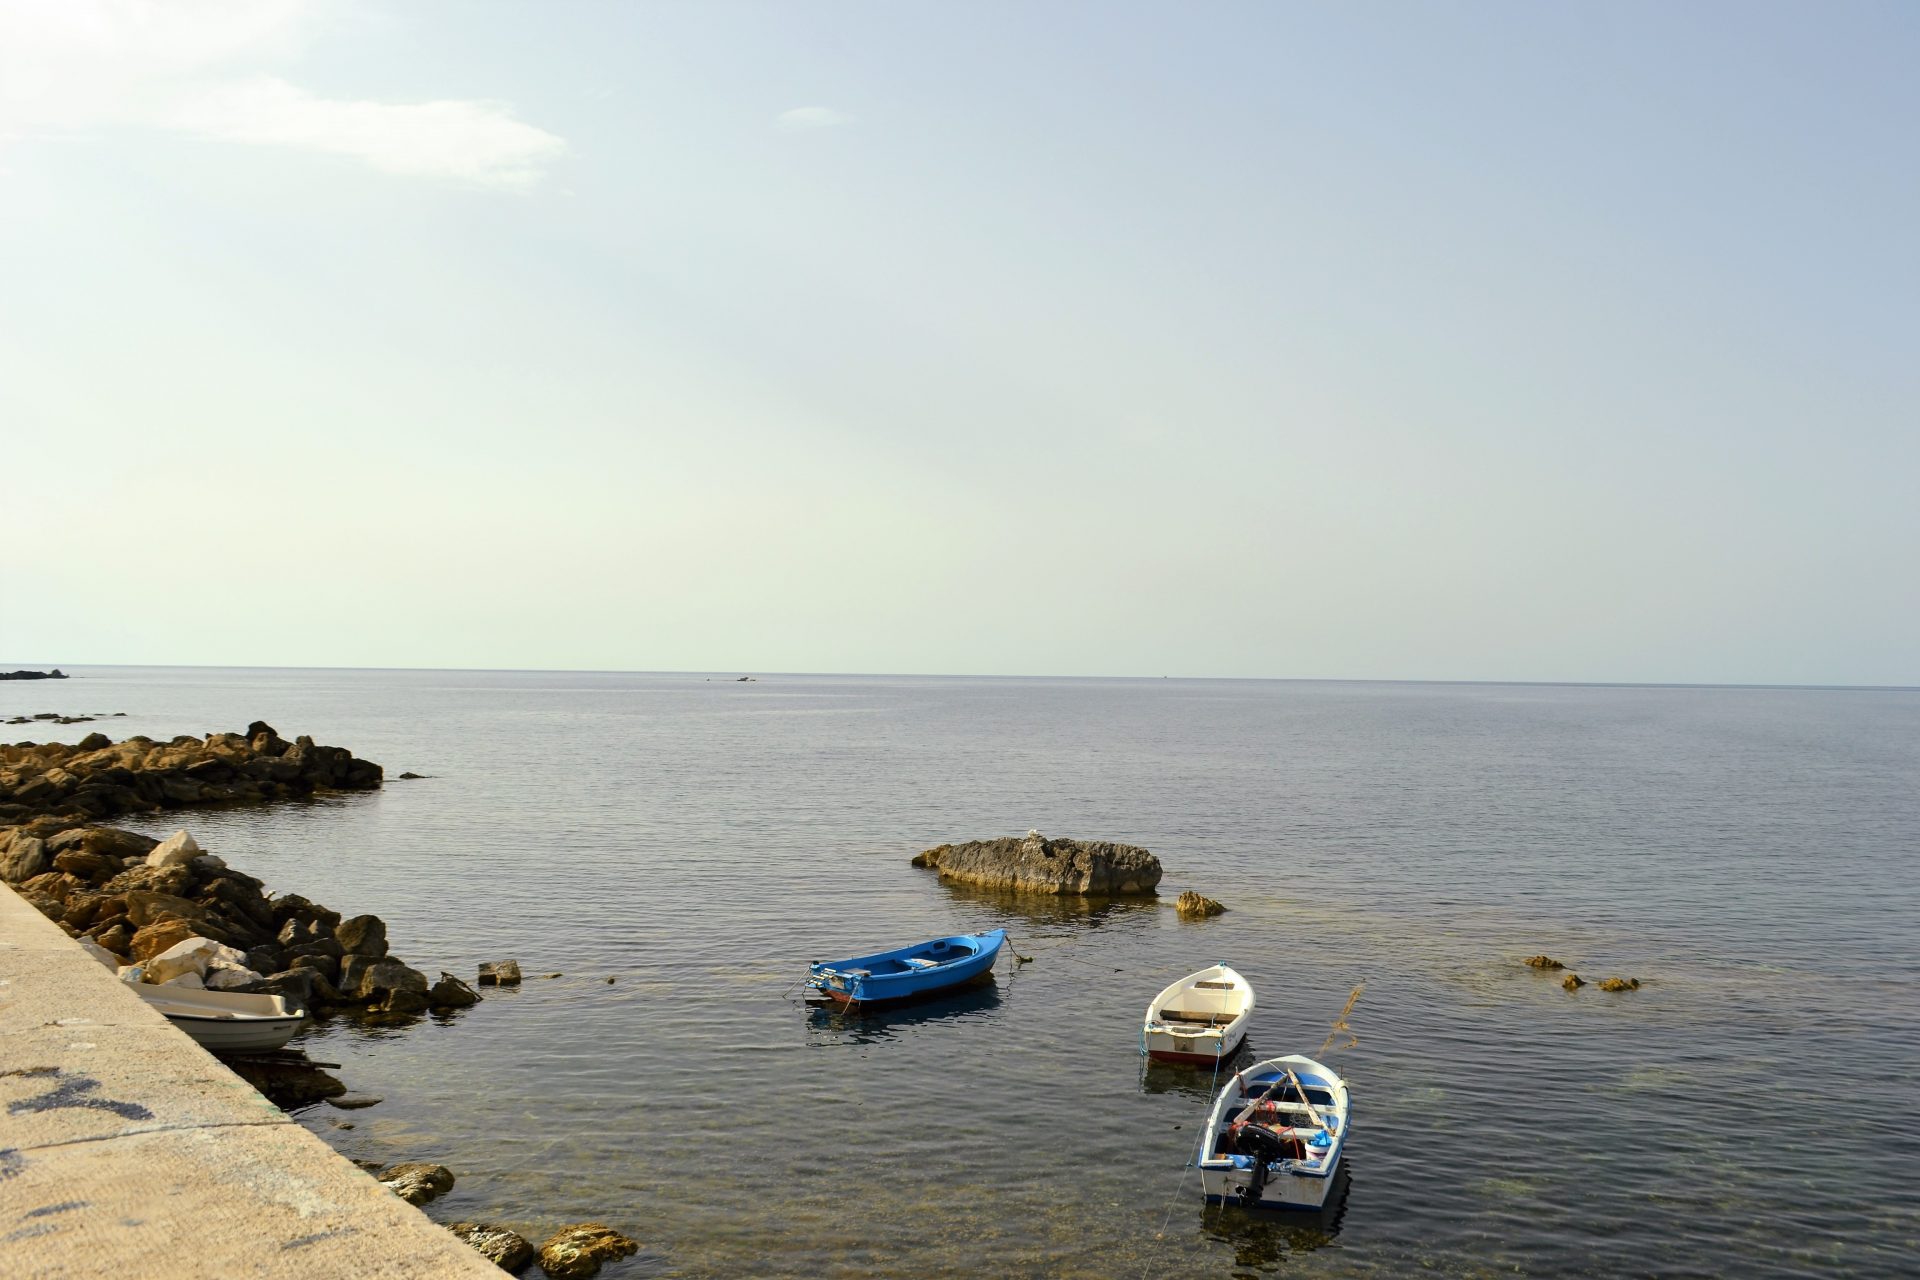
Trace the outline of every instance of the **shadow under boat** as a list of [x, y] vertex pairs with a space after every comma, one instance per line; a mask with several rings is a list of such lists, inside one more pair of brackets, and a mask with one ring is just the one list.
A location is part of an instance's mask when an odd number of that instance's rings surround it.
[[917, 1025], [978, 1015], [999, 1006], [1003, 992], [992, 969], [974, 979], [912, 1000], [873, 1004], [842, 1005], [829, 999], [808, 1000], [807, 1026], [810, 1038], [832, 1043], [869, 1043], [893, 1038]]
[[1234, 1204], [1203, 1204], [1200, 1229], [1206, 1238], [1233, 1247], [1236, 1267], [1258, 1272], [1278, 1270], [1286, 1264], [1289, 1255], [1311, 1252], [1332, 1244], [1341, 1230], [1351, 1188], [1350, 1159], [1343, 1159], [1326, 1203], [1317, 1209], [1249, 1208]]

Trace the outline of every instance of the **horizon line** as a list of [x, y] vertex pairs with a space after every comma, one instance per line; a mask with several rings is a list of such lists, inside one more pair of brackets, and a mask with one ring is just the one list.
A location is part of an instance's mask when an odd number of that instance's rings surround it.
[[[1503, 687], [1535, 687], [1846, 691], [1869, 692], [1920, 692], [1920, 684], [1552, 679], [1338, 676], [1087, 675], [1036, 673], [1001, 673], [765, 671], [766, 678], [1006, 680], [1157, 681], [1293, 683], [1460, 685]], [[495, 674], [677, 676], [724, 677], [732, 682], [759, 681], [763, 676], [736, 668], [699, 670], [693, 669], [542, 668], [431, 666], [338, 666], [259, 664], [80, 663], [73, 667], [114, 670], [416, 672]], [[64, 667], [50, 665], [47, 670], [60, 670], [69, 678], [78, 678]], [[0, 671], [31, 668], [15, 668], [0, 662]]]

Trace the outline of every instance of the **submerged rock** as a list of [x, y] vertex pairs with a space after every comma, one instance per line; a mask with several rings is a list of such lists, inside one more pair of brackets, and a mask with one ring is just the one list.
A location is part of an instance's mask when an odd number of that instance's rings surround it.
[[345, 1094], [348, 1087], [337, 1078], [308, 1063], [235, 1058], [226, 1060], [226, 1065], [276, 1105], [284, 1109], [293, 1109]]
[[1034, 830], [1024, 838], [1008, 837], [928, 848], [913, 859], [913, 865], [937, 870], [942, 879], [991, 888], [1037, 893], [1100, 896], [1152, 894], [1163, 873], [1159, 860], [1145, 848], [1107, 842], [1049, 839]]
[[1561, 984], [1566, 991], [1574, 991], [1587, 984], [1577, 974], [1568, 972], [1562, 980]]
[[1183, 919], [1203, 919], [1224, 913], [1227, 909], [1217, 901], [1206, 897], [1193, 890], [1182, 891], [1176, 901], [1176, 912]]
[[1639, 989], [1641, 984], [1637, 978], [1623, 978], [1615, 976], [1606, 978], [1600, 981], [1598, 985], [1602, 991], [1611, 992], [1619, 992]]
[[408, 1203], [418, 1206], [429, 1202], [452, 1188], [455, 1182], [455, 1175], [445, 1166], [420, 1162], [408, 1162], [393, 1165], [376, 1174], [379, 1181]]
[[1540, 970], [1560, 970], [1565, 967], [1562, 963], [1544, 954], [1538, 954], [1525, 959], [1523, 963], [1530, 967]]
[[632, 1255], [638, 1251], [638, 1242], [601, 1223], [587, 1222], [561, 1228], [540, 1248], [539, 1261], [541, 1269], [556, 1280], [574, 1280], [595, 1275], [605, 1262]]
[[535, 1249], [525, 1238], [505, 1228], [483, 1223], [457, 1222], [448, 1226], [449, 1231], [503, 1270], [516, 1273], [524, 1269], [535, 1257]]

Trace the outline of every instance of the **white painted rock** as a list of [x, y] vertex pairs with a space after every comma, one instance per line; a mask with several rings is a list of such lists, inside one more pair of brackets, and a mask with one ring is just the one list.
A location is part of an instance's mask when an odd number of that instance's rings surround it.
[[128, 966], [120, 967], [117, 972], [119, 979], [124, 983], [131, 985], [139, 985], [144, 982], [145, 964], [135, 964]]
[[198, 972], [188, 971], [166, 980], [158, 985], [173, 985], [196, 989], [204, 989], [205, 984]]
[[117, 971], [119, 967], [119, 960], [115, 955], [97, 943], [94, 939], [82, 936], [78, 941], [81, 949], [110, 970]]
[[195, 936], [187, 938], [146, 961], [147, 981], [151, 983], [165, 983], [190, 972], [197, 980], [204, 977], [210, 965], [222, 964], [228, 967], [245, 968], [245, 953], [207, 938]]
[[152, 849], [147, 855], [146, 864], [151, 867], [160, 868], [184, 864], [201, 855], [203, 850], [185, 829], [181, 829]]

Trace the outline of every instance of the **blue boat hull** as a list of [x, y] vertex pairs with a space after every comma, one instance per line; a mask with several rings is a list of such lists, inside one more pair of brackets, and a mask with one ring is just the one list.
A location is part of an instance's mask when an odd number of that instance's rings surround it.
[[807, 984], [839, 1003], [873, 1005], [917, 999], [953, 989], [989, 973], [1005, 940], [1005, 930], [995, 930], [982, 934], [953, 936], [881, 953], [811, 965]]

